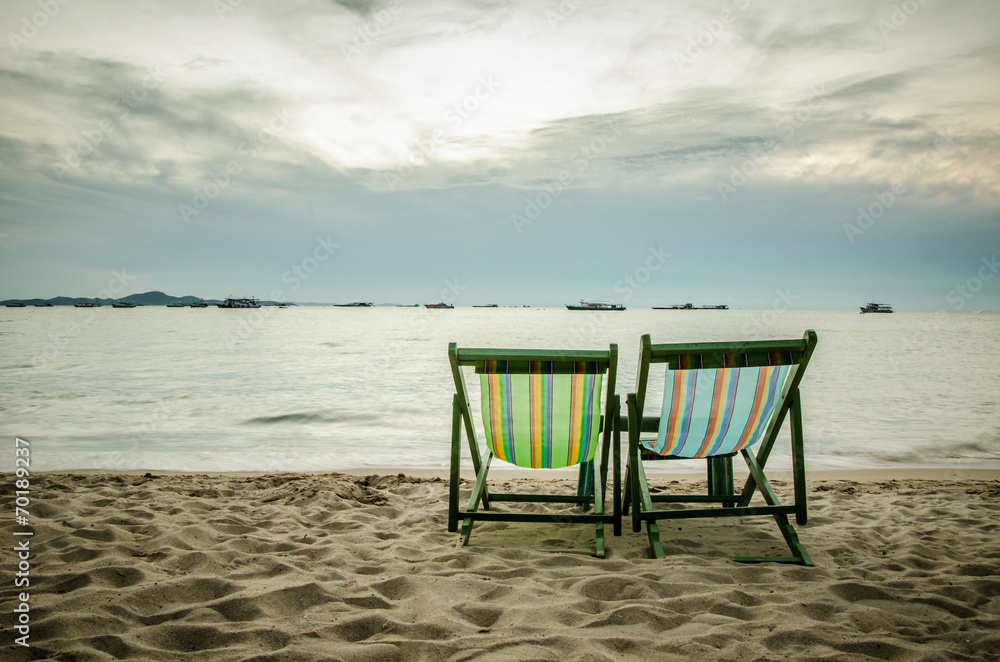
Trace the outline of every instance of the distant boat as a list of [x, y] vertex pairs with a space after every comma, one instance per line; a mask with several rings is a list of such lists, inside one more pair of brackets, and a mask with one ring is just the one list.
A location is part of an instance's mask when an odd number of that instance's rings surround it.
[[418, 307], [421, 305], [419, 304], [396, 304], [395, 308], [396, 307]]
[[74, 304], [74, 307], [81, 308], [91, 308], [102, 307], [101, 302], [97, 301], [87, 301], [89, 302], [78, 303]]
[[621, 304], [615, 304], [607, 302], [589, 302], [581, 299], [579, 304], [566, 304], [566, 308], [570, 310], [597, 310], [620, 311], [626, 310], [625, 306]]
[[373, 302], [351, 302], [353, 303], [341, 304], [332, 304], [336, 307], [373, 307]]
[[261, 307], [259, 299], [253, 298], [236, 298], [228, 297], [225, 302], [221, 304], [216, 304], [220, 308], [234, 309], [239, 308], [243, 309], [252, 308], [259, 308]]
[[166, 307], [179, 308], [188, 307], [183, 302], [177, 301], [178, 302], [170, 303], [166, 304]]
[[484, 305], [474, 305], [471, 307], [478, 308], [496, 308], [500, 307], [496, 304], [486, 304]]
[[134, 302], [124, 301], [115, 301], [112, 305], [113, 308], [134, 308], [138, 305]]
[[432, 309], [453, 309], [454, 307], [453, 305], [444, 303], [430, 304], [424, 304], [425, 308]]
[[53, 304], [50, 302], [46, 302], [44, 303], [38, 304], [34, 304], [34, 307], [53, 307]]
[[651, 307], [655, 310], [728, 310], [729, 308], [727, 304], [713, 305], [709, 305], [695, 306], [691, 303], [684, 304], [679, 304], [661, 307]]
[[10, 307], [17, 308], [26, 307], [26, 304], [22, 302], [12, 302], [14, 303], [9, 303], [5, 304], [6, 307]]
[[860, 314], [871, 313], [892, 313], [894, 312], [889, 304], [881, 304], [872, 302], [860, 307]]
[[198, 302], [190, 304], [190, 306], [188, 307], [195, 308], [206, 308], [210, 305], [208, 303], [202, 300]]

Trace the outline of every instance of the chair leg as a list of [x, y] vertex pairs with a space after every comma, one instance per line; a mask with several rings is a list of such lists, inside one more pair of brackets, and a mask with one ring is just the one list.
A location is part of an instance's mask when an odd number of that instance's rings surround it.
[[[763, 467], [759, 464], [755, 456], [744, 448], [741, 452], [747, 464], [750, 474], [750, 479], [755, 481], [755, 485], [768, 505], [775, 506], [780, 504], [776, 494], [763, 471]], [[813, 562], [802, 544], [799, 540], [796, 532], [785, 514], [779, 514], [774, 517], [784, 538], [792, 553], [803, 565], [812, 566]]]
[[[599, 558], [605, 558], [605, 546], [604, 523], [602, 519], [595, 522], [595, 536], [596, 556]], [[594, 490], [594, 515], [598, 517], [603, 517], [605, 513], [605, 507], [603, 490], [600, 491]], [[595, 474], [599, 474], [601, 469], [595, 462], [591, 462], [589, 476], [596, 481]]]
[[637, 405], [634, 394], [629, 393], [627, 397], [627, 402], [629, 441], [627, 482], [629, 486], [628, 494], [632, 511], [632, 527], [634, 532], [639, 532], [641, 528], [640, 511], [640, 491], [645, 485], [639, 482], [639, 477], [642, 472], [639, 445], [639, 423], [641, 416], [637, 411]]
[[459, 494], [461, 447], [461, 415], [458, 395], [456, 394], [453, 399], [452, 435], [449, 480], [448, 521], [447, 528], [448, 532], [456, 532], [458, 528], [457, 518], [459, 505]]
[[[614, 519], [613, 528], [613, 532], [615, 536], [620, 536], [622, 532], [621, 473], [621, 461], [620, 452], [621, 448], [620, 439], [620, 431], [618, 423], [620, 419], [620, 401], [615, 403], [614, 411], [613, 448], [612, 468], [613, 478], [613, 515]], [[606, 472], [607, 468], [605, 464], [605, 474], [602, 474], [602, 485], [606, 480]]]
[[783, 514], [774, 516], [777, 523], [786, 542], [792, 553], [803, 565], [812, 567], [814, 564], [804, 546], [799, 540], [796, 531], [789, 521], [786, 515]]
[[[635, 491], [641, 495], [642, 513], [654, 513], [654, 508], [650, 495], [647, 480], [640, 460], [636, 462], [635, 475]], [[664, 556], [658, 524], [654, 518], [646, 520], [649, 543], [654, 558], [660, 558]], [[634, 503], [633, 522], [640, 522], [638, 515], [641, 509]]]
[[632, 510], [632, 528], [635, 533], [641, 531], [641, 521], [640, 516], [642, 509], [640, 504], [642, 484], [639, 480], [639, 473], [641, 470], [641, 461], [637, 458], [629, 458], [632, 465], [630, 480], [631, 482], [631, 489], [630, 498]]
[[[592, 470], [595, 464], [593, 460], [591, 461], [580, 463], [578, 474], [578, 480], [577, 497], [593, 497], [595, 484], [593, 472]], [[578, 507], [585, 512], [589, 509], [589, 501], [583, 500], [577, 503]]]
[[[466, 513], [475, 513], [479, 503], [486, 489], [486, 480], [493, 454], [489, 453], [478, 474]], [[461, 533], [463, 542], [463, 546], [468, 545], [469, 540], [473, 523], [472, 519], [467, 517], [463, 521]]]
[[807, 507], [806, 484], [804, 460], [804, 445], [803, 441], [801, 407], [797, 388], [791, 403], [790, 420], [794, 492], [794, 502], [796, 509], [796, 523], [803, 525], [807, 523]]
[[655, 520], [649, 520], [647, 523], [647, 534], [653, 558], [661, 558], [665, 556], [662, 546], [658, 524]]

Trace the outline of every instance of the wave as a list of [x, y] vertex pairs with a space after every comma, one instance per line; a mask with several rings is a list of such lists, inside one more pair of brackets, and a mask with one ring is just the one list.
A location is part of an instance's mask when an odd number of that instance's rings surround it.
[[342, 423], [346, 422], [357, 423], [376, 423], [381, 419], [377, 414], [359, 413], [361, 414], [326, 412], [298, 412], [294, 413], [255, 417], [242, 422], [243, 425], [299, 424], [326, 423]]

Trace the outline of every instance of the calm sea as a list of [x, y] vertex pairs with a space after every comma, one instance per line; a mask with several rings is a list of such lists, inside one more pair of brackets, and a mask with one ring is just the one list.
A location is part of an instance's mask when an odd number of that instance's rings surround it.
[[619, 393], [633, 389], [639, 336], [650, 332], [654, 343], [800, 337], [807, 327], [818, 331], [819, 347], [802, 384], [808, 467], [813, 468], [859, 468], [916, 466], [1000, 467], [1000, 424], [997, 417], [1000, 367], [1000, 314], [910, 313], [879, 315], [824, 311], [673, 311], [579, 312], [553, 308], [454, 309], [293, 307], [239, 310], [144, 307], [134, 309], [0, 308], [0, 435], [11, 443], [0, 455], [0, 469], [12, 469], [14, 435], [31, 440], [33, 469], [143, 469], [193, 471], [311, 471], [369, 467], [447, 467], [452, 386], [446, 352], [448, 341], [477, 347], [602, 348], [619, 343]]

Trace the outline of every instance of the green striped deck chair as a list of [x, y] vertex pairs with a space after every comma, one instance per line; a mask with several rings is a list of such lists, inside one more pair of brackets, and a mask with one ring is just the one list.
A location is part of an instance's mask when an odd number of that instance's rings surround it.
[[[799, 384], [818, 340], [815, 332], [808, 329], [801, 340], [682, 344], [651, 344], [650, 335], [642, 335], [635, 393], [627, 394], [628, 452], [624, 512], [631, 508], [633, 529], [637, 533], [645, 522], [653, 556], [664, 556], [657, 520], [665, 519], [713, 517], [773, 516], [793, 556], [787, 557], [731, 557], [743, 562], [770, 561], [813, 565], [787, 516], [794, 514], [799, 525], [807, 522], [806, 491]], [[708, 494], [651, 494], [642, 462], [671, 459], [705, 459], [708, 466]], [[789, 411], [794, 505], [781, 505], [765, 474], [764, 469]], [[645, 416], [645, 399], [651, 364], [665, 364], [664, 391], [657, 415]], [[742, 455], [750, 473], [740, 495], [734, 492], [732, 457]], [[678, 504], [685, 503], [709, 504], [709, 507], [655, 508], [656, 503]], [[750, 505], [757, 491], [763, 497], [763, 505]]]
[[[448, 523], [448, 531], [456, 532], [460, 521], [463, 544], [467, 544], [475, 521], [586, 523], [595, 525], [596, 555], [604, 558], [604, 524], [612, 524], [615, 536], [621, 533], [620, 434], [613, 423], [619, 415], [619, 401], [615, 394], [617, 345], [610, 345], [609, 351], [576, 351], [508, 349], [459, 349], [456, 343], [449, 344], [449, 356], [456, 388], [453, 404]], [[486, 485], [493, 458], [524, 469], [555, 469], [580, 465], [580, 488], [573, 495], [527, 494], [491, 492]], [[515, 511], [500, 512], [490, 507], [495, 501], [580, 504], [585, 512], [531, 513]], [[463, 427], [476, 477], [467, 508], [459, 508], [459, 484]], [[465, 378], [468, 368], [479, 374], [484, 448], [480, 447]], [[606, 507], [606, 489], [609, 460], [613, 463], [613, 496], [610, 515]]]

